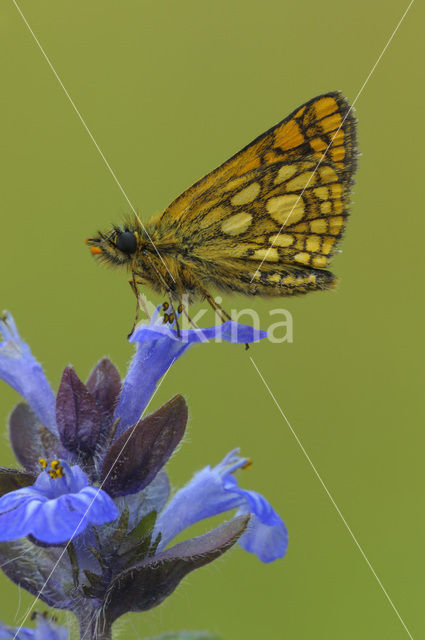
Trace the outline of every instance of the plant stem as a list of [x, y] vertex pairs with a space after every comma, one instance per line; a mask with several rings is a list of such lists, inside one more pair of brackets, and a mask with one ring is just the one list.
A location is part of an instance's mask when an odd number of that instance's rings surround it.
[[80, 636], [81, 640], [111, 640], [111, 626], [109, 625], [101, 624], [99, 619], [94, 616], [89, 618], [84, 617], [84, 618], [80, 620]]

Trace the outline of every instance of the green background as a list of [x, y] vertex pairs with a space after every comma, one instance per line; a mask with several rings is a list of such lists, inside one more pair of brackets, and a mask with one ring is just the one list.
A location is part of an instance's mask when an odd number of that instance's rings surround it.
[[[287, 558], [266, 566], [237, 547], [218, 562], [190, 576], [162, 606], [146, 614], [131, 615], [122, 620], [123, 637], [130, 638], [184, 628], [210, 629], [228, 640], [267, 638], [317, 639], [402, 639], [408, 636], [251, 363], [252, 356], [415, 639], [424, 636], [423, 597], [424, 587], [423, 288], [423, 59], [420, 2], [411, 9], [356, 103], [361, 154], [350, 221], [342, 249], [332, 264], [341, 281], [336, 293], [318, 293], [294, 300], [252, 301], [267, 328], [270, 309], [285, 307], [294, 315], [293, 344], [259, 344], [247, 352], [233, 344], [194, 347], [171, 370], [151, 405], [155, 408], [178, 392], [185, 395], [191, 412], [185, 444], [168, 465], [174, 486], [182, 485], [201, 466], [216, 462], [235, 445], [254, 459], [254, 467], [239, 477], [244, 486], [263, 492], [283, 517], [291, 534]], [[319, 93], [339, 89], [353, 101], [407, 6], [407, 2], [323, 1], [135, 0], [21, 0], [21, 8], [131, 200], [144, 219], [162, 210], [178, 193], [302, 103]], [[100, 356], [108, 354], [124, 373], [132, 351], [125, 338], [133, 319], [134, 301], [124, 274], [97, 267], [82, 240], [130, 210], [12, 2], [0, 0], [1, 191], [0, 305], [12, 311], [21, 331], [56, 389], [63, 367], [71, 361], [83, 379]], [[0, 620], [11, 623], [20, 619], [32, 599], [1, 576]], [[1, 384], [1, 420], [3, 425], [18, 396]], [[14, 465], [4, 426], [1, 464]], [[243, 308], [251, 304], [241, 297], [223, 301], [227, 308]]]

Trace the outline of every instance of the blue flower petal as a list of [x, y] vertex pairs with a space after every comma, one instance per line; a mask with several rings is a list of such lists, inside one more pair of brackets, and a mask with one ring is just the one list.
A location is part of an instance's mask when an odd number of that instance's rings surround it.
[[35, 629], [23, 628], [18, 631], [18, 627], [12, 627], [4, 624], [0, 622], [0, 639], [15, 640], [35, 640]]
[[288, 543], [288, 536], [286, 528], [281, 518], [262, 495], [256, 492], [241, 489], [232, 474], [238, 469], [245, 466], [248, 460], [239, 456], [236, 450], [231, 452], [215, 467], [208, 466], [196, 474], [184, 488], [178, 491], [160, 515], [155, 526], [155, 533], [161, 532], [160, 550], [184, 529], [201, 520], [238, 507], [237, 515], [250, 513], [251, 517], [247, 530], [238, 541], [244, 549], [255, 554], [264, 562], [270, 562], [285, 555]]
[[154, 535], [161, 532], [161, 540], [159, 549], [163, 548], [184, 529], [201, 520], [240, 506], [241, 502], [239, 495], [224, 490], [221, 477], [217, 471], [217, 467], [213, 468], [207, 466], [196, 474], [188, 484], [177, 492], [162, 512], [157, 521]]
[[0, 345], [0, 378], [2, 379], [24, 397], [42, 424], [54, 434], [58, 435], [56, 424], [56, 410], [55, 397], [39, 363], [33, 356], [29, 347], [20, 337], [15, 323], [11, 315], [7, 313], [0, 319], [0, 334], [4, 337]]
[[250, 343], [266, 337], [266, 332], [232, 321], [228, 321], [220, 325], [204, 329], [185, 329], [181, 331], [181, 337], [177, 338], [177, 331], [169, 326], [162, 324], [158, 309], [149, 323], [138, 326], [130, 338], [131, 342], [137, 343], [137, 351], [131, 363], [126, 377], [124, 381], [120, 399], [115, 414], [115, 418], [121, 418], [116, 433], [117, 437], [123, 433], [129, 426], [135, 424], [139, 419], [147, 405], [154, 391], [159, 380], [176, 360], [193, 344], [212, 340], [239, 343]]
[[[41, 503], [39, 500], [30, 499], [23, 496], [18, 506], [9, 511], [0, 514], [0, 541], [8, 541], [27, 536], [31, 532], [32, 524], [38, 513]], [[3, 510], [2, 502], [0, 499], [0, 509]]]
[[68, 640], [69, 636], [69, 632], [64, 626], [59, 626], [52, 621], [46, 620], [43, 616], [39, 615], [37, 617], [37, 629], [32, 629], [25, 627], [11, 627], [0, 622], [0, 639], [21, 640]]
[[52, 621], [45, 620], [45, 619], [39, 616], [37, 626], [35, 633], [34, 640], [68, 640], [69, 636], [69, 632], [68, 629], [62, 626], [59, 626]]
[[259, 519], [246, 505], [238, 510], [236, 515], [242, 515], [247, 513], [251, 513], [250, 521], [246, 530], [239, 539], [238, 542], [244, 550], [256, 554], [259, 559], [264, 563], [268, 563], [285, 556], [288, 545], [288, 533], [285, 525], [279, 517], [279, 522], [272, 525], [266, 524]]
[[118, 515], [118, 509], [108, 494], [104, 491], [88, 485], [88, 478], [78, 466], [71, 467], [63, 461], [64, 477], [51, 478], [46, 470], [41, 473], [32, 487], [27, 487], [10, 492], [0, 498], [0, 541], [12, 540], [32, 534], [38, 540], [45, 543], [58, 544], [66, 541], [82, 532], [89, 523], [98, 525], [115, 520]]

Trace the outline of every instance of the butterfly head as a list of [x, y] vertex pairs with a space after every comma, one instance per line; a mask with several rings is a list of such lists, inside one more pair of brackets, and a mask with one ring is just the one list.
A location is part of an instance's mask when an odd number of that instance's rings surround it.
[[130, 266], [136, 253], [139, 250], [140, 240], [138, 232], [126, 226], [124, 227], [114, 227], [106, 233], [101, 232], [95, 237], [88, 238], [84, 241], [89, 247], [91, 253], [103, 262], [118, 266]]

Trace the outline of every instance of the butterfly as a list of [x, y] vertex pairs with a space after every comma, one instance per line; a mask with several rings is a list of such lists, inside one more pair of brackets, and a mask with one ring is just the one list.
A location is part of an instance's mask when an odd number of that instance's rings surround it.
[[211, 289], [253, 296], [288, 296], [333, 288], [337, 278], [326, 268], [343, 234], [347, 219], [350, 194], [357, 162], [356, 121], [351, 108], [340, 92], [331, 92], [314, 98], [299, 107], [282, 121], [258, 137], [223, 164], [188, 188], [169, 205], [162, 214], [144, 224], [135, 216], [85, 241], [95, 256], [108, 265], [127, 268], [131, 275], [130, 283], [137, 297], [140, 284], [168, 296], [170, 303], [164, 303], [164, 311], [171, 305], [172, 313], [163, 315], [165, 322], [175, 320], [174, 303], [182, 310], [182, 300], [206, 299], [223, 320], [229, 317], [211, 294]]

